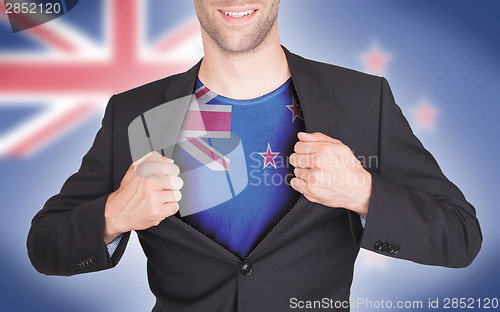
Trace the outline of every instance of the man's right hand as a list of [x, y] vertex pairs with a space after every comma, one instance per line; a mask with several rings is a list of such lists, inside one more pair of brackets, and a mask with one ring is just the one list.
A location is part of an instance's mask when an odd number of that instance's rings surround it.
[[174, 164], [174, 161], [165, 157], [154, 151], [149, 153], [131, 165], [121, 182], [119, 189], [109, 195], [105, 208], [105, 222], [104, 240], [107, 245], [121, 234], [133, 230], [143, 230], [158, 225], [161, 221], [177, 212], [179, 208], [178, 202], [181, 198], [181, 192], [179, 191], [183, 184], [182, 179], [178, 176], [180, 171], [178, 166]]

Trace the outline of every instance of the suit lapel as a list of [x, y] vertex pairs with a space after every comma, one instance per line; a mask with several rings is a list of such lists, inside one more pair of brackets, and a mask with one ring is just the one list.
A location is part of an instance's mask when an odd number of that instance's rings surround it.
[[335, 103], [332, 90], [328, 85], [322, 83], [320, 79], [322, 75], [313, 68], [310, 63], [305, 61], [302, 57], [291, 53], [283, 47], [287, 58], [293, 81], [303, 113], [306, 131], [309, 132], [321, 132], [334, 137], [335, 123]]
[[[154, 124], [155, 124], [163, 125], [160, 128], [168, 127], [163, 130], [169, 129], [166, 131], [160, 131], [157, 136], [161, 138], [161, 146], [166, 148], [162, 151], [165, 156], [170, 158], [175, 144], [176, 142], [192, 98], [194, 86], [201, 62], [200, 60], [196, 65], [186, 72], [177, 76], [175, 80], [168, 86], [164, 93], [167, 106], [168, 116], [163, 116], [163, 114], [157, 114], [160, 116], [151, 116], [151, 119], [158, 119]], [[169, 124], [162, 124], [161, 119], [169, 120]]]
[[167, 87], [164, 92], [166, 102], [171, 101], [184, 96], [192, 95], [199, 69], [201, 64], [201, 59], [198, 63], [186, 72], [176, 75], [174, 80]]

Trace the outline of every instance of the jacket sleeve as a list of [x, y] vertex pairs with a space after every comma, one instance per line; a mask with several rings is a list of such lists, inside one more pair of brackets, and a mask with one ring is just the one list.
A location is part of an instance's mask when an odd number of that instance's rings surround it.
[[97, 134], [92, 147], [84, 157], [78, 172], [72, 175], [64, 184], [59, 194], [52, 197], [46, 202], [42, 210], [33, 218], [27, 241], [28, 254], [32, 264], [40, 273], [51, 275], [71, 275], [111, 268], [116, 265], [123, 253], [130, 234], [126, 233], [122, 238], [112, 258], [110, 257], [104, 242], [104, 209], [109, 194], [113, 191], [112, 164], [112, 118], [114, 97], [112, 97], [106, 109], [101, 128]]
[[480, 250], [482, 239], [481, 230], [472, 205], [468, 203], [459, 189], [445, 177], [434, 158], [422, 145], [412, 132], [400, 109], [396, 104], [387, 81], [382, 77], [380, 112], [378, 170], [372, 173], [372, 191], [366, 223], [360, 242], [361, 247], [382, 254], [413, 261], [418, 263], [451, 267], [466, 267], [471, 263]]

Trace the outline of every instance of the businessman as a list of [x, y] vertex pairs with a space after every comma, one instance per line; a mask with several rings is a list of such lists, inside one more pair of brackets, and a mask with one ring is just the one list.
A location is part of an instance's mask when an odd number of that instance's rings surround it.
[[[386, 79], [305, 59], [290, 52], [280, 45], [277, 19], [280, 0], [259, 1], [195, 0], [194, 4], [201, 27], [205, 58], [188, 71], [112, 96], [93, 146], [83, 159], [80, 170], [66, 181], [60, 193], [50, 198], [33, 220], [27, 243], [30, 260], [40, 273], [55, 275], [71, 275], [113, 268], [121, 258], [132, 230], [136, 231], [148, 260], [148, 276], [151, 289], [157, 300], [153, 311], [289, 311], [291, 298], [311, 301], [326, 298], [339, 303], [348, 302], [354, 263], [360, 247], [385, 255], [425, 264], [464, 268], [471, 263], [479, 251], [482, 237], [475, 211], [456, 186], [445, 177], [434, 159], [413, 134], [394, 99]], [[154, 115], [170, 132], [161, 134], [175, 144], [169, 153], [154, 144], [151, 121]], [[130, 130], [136, 121], [140, 121], [152, 150], [137, 154]], [[216, 130], [217, 136], [179, 139], [185, 131], [196, 130], [200, 123]], [[209, 190], [213, 187], [223, 190], [229, 183], [228, 198], [202, 210], [194, 209], [221, 195]], [[330, 309], [349, 310], [345, 304], [334, 304]], [[268, 176], [281, 183], [262, 183]], [[361, 159], [377, 159], [376, 164], [366, 163]], [[185, 97], [195, 98], [195, 102], [177, 100]], [[151, 114], [166, 107], [166, 114]]]

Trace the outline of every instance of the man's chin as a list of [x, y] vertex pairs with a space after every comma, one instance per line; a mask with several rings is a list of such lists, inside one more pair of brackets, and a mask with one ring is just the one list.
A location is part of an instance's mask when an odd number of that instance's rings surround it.
[[221, 47], [224, 52], [228, 54], [238, 55], [239, 54], [247, 54], [256, 51], [258, 48], [258, 46], [253, 46], [251, 47], [229, 47], [231, 48], [225, 47]]
[[225, 52], [229, 54], [245, 54], [253, 52], [258, 50], [263, 44], [263, 40], [259, 40], [256, 38], [247, 39], [235, 38], [229, 38], [221, 42], [216, 42], [217, 45]]

